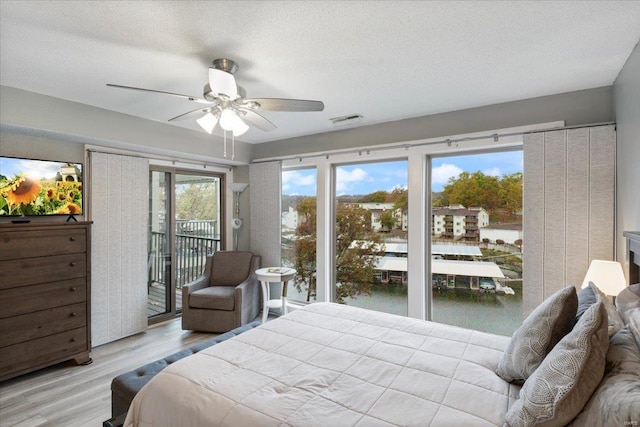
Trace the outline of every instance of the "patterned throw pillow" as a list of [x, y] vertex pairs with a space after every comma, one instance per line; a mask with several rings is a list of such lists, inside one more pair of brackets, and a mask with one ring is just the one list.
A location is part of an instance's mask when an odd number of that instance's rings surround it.
[[[609, 341], [609, 347], [606, 357], [606, 369], [604, 378], [582, 411], [572, 423], [570, 427], [587, 427], [632, 426], [640, 420], [640, 348], [634, 338], [633, 327], [631, 323], [615, 334]], [[635, 317], [640, 321], [640, 309], [636, 309]]]
[[497, 375], [509, 382], [522, 382], [529, 378], [551, 350], [573, 327], [577, 310], [578, 301], [575, 287], [571, 286], [554, 293], [531, 313], [514, 333], [503, 355], [496, 371]]
[[608, 315], [608, 336], [611, 337], [624, 327], [623, 322], [619, 314], [617, 309], [614, 304], [612, 297], [609, 296], [603, 293], [593, 282], [589, 282], [589, 287], [592, 288], [597, 297], [599, 301], [602, 301], [604, 305]]
[[602, 379], [605, 368], [605, 356], [607, 352], [609, 341], [607, 333], [607, 314], [603, 303], [599, 301], [587, 310], [571, 332], [560, 341], [547, 356], [539, 367], [525, 383], [520, 392], [520, 397], [508, 411], [505, 418], [505, 427], [546, 426], [564, 426], [578, 415], [585, 405]]

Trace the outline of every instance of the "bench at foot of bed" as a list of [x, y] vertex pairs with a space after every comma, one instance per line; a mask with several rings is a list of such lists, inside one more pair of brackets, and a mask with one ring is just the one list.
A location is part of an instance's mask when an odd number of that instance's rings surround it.
[[103, 427], [117, 427], [122, 425], [132, 400], [140, 389], [147, 383], [158, 373], [168, 365], [176, 361], [219, 343], [260, 325], [261, 321], [254, 321], [191, 347], [145, 365], [134, 370], [120, 375], [112, 380], [111, 388], [112, 394], [112, 418], [103, 422]]

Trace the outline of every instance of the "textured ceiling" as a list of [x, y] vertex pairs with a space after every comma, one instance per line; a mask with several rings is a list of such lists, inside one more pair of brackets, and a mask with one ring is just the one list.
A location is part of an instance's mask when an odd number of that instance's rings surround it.
[[[256, 143], [336, 130], [328, 119], [354, 113], [365, 116], [359, 126], [589, 88], [611, 85], [640, 37], [640, 1], [579, 1], [517, 2], [312, 1], [290, 2], [264, 1], [0, 1], [0, 84], [161, 122], [198, 107], [188, 101], [162, 95], [108, 88], [106, 82], [200, 96], [212, 60], [224, 56], [240, 63], [236, 78], [250, 97], [276, 97], [324, 100], [325, 111], [317, 113], [263, 113], [279, 128], [268, 133], [253, 128], [239, 139]], [[177, 126], [199, 130], [194, 121], [176, 122]]]

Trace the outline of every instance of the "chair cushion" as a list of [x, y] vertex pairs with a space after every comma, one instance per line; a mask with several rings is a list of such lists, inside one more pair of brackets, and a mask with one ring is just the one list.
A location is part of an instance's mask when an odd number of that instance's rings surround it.
[[230, 311], [234, 310], [235, 302], [235, 286], [212, 286], [193, 292], [189, 297], [189, 306], [193, 308], [197, 308], [217, 310], [225, 310]]
[[212, 270], [210, 286], [237, 286], [248, 278], [251, 273], [253, 253], [248, 251], [218, 251], [213, 254], [212, 261]]

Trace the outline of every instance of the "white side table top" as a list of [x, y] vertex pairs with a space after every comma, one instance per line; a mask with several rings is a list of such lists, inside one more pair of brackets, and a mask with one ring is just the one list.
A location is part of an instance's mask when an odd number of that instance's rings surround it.
[[283, 267], [268, 267], [264, 268], [261, 268], [255, 271], [258, 280], [268, 282], [285, 282], [293, 279], [296, 273], [295, 269]]

